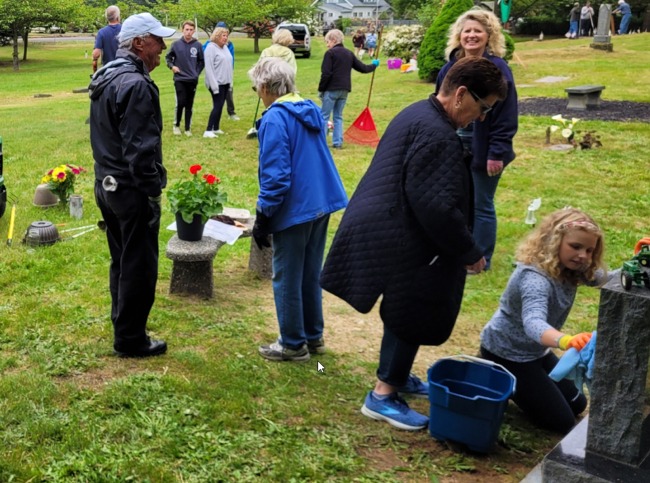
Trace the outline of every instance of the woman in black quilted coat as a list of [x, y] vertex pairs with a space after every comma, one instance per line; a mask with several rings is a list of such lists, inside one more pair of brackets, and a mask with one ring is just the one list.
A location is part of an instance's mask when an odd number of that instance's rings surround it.
[[391, 122], [382, 138], [370, 166], [349, 203], [335, 237], [321, 276], [321, 287], [348, 302], [359, 312], [368, 313], [381, 295], [380, 315], [385, 326], [375, 389], [369, 392], [362, 408], [362, 414], [405, 430], [417, 430], [427, 426], [428, 418], [410, 409], [399, 393], [428, 397], [428, 385], [409, 373], [420, 345], [441, 345], [450, 335], [461, 305], [467, 269], [480, 271], [486, 263], [473, 240], [469, 225], [472, 219], [472, 184], [468, 158], [464, 159], [463, 148], [455, 130], [484, 117], [496, 102], [506, 96], [507, 86], [499, 69], [486, 58], [466, 58], [458, 61], [447, 74], [439, 93], [406, 108]]

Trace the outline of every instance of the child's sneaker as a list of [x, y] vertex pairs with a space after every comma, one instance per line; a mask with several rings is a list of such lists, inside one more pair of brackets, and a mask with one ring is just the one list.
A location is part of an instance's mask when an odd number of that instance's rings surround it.
[[423, 382], [416, 376], [414, 374], [410, 374], [406, 384], [398, 388], [397, 390], [400, 395], [407, 395], [422, 398], [429, 398], [429, 386], [428, 382]]
[[264, 346], [260, 346], [258, 350], [259, 354], [264, 358], [273, 361], [291, 361], [304, 362], [310, 360], [310, 354], [306, 343], [303, 346], [296, 350], [285, 347], [279, 342], [275, 342]]
[[424, 416], [409, 408], [408, 404], [396, 393], [391, 394], [383, 398], [377, 398], [370, 390], [361, 409], [362, 414], [373, 419], [386, 421], [391, 425], [400, 429], [413, 431], [423, 429], [427, 427], [429, 421], [428, 417]]

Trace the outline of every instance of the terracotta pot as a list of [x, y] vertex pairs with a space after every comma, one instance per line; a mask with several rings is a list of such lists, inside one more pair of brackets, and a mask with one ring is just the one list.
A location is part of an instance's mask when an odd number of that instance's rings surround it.
[[186, 241], [199, 241], [202, 239], [204, 224], [202, 221], [201, 215], [195, 215], [191, 224], [184, 221], [179, 211], [175, 214], [178, 239]]

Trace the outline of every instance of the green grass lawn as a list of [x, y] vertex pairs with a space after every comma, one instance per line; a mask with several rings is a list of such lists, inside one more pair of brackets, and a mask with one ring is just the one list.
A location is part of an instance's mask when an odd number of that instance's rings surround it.
[[[356, 350], [355, 339], [378, 340], [377, 313], [363, 317], [328, 295], [326, 299], [328, 354], [319, 359], [327, 370], [317, 374], [315, 364], [273, 364], [257, 356], [257, 345], [271, 340], [277, 332], [270, 281], [259, 280], [247, 270], [249, 240], [221, 248], [214, 262], [216, 298], [208, 300], [168, 295], [171, 263], [163, 254], [172, 232], [162, 229], [159, 283], [148, 329], [171, 345], [167, 355], [147, 360], [120, 360], [112, 356], [112, 329], [109, 317], [108, 269], [109, 253], [100, 230], [50, 247], [31, 249], [20, 243], [29, 223], [44, 219], [71, 227], [96, 223], [101, 216], [93, 201], [92, 158], [87, 124], [89, 97], [71, 92], [89, 84], [91, 41], [49, 44], [33, 43], [19, 72], [12, 72], [10, 47], [0, 47], [0, 134], [4, 141], [4, 177], [11, 199], [16, 201], [14, 243], [8, 248], [9, 207], [0, 224], [0, 481], [159, 482], [257, 481], [519, 481], [560, 438], [533, 428], [512, 405], [507, 412], [495, 454], [479, 456], [435, 441], [426, 432], [404, 433], [359, 415], [362, 399], [374, 382], [378, 342], [373, 352]], [[417, 364], [420, 373], [439, 356], [477, 352], [480, 330], [495, 309], [510, 272], [515, 246], [530, 230], [523, 222], [531, 199], [542, 197], [538, 218], [567, 204], [584, 209], [600, 222], [606, 234], [606, 261], [615, 268], [631, 255], [635, 241], [648, 233], [650, 134], [647, 123], [581, 121], [581, 130], [596, 130], [604, 146], [597, 150], [553, 152], [543, 144], [550, 119], [522, 115], [515, 145], [518, 157], [504, 174], [497, 195], [499, 226], [497, 251], [491, 272], [468, 280], [462, 312], [451, 340], [441, 347], [422, 351]], [[201, 79], [195, 104], [194, 138], [172, 136], [174, 93], [171, 72], [163, 65], [152, 74], [160, 89], [165, 128], [162, 147], [171, 184], [197, 161], [222, 178], [230, 206], [254, 210], [257, 191], [257, 142], [246, 138], [258, 102], [245, 73], [257, 59], [250, 39], [236, 39], [235, 101], [241, 122], [224, 119], [221, 127], [228, 135], [215, 139], [201, 138], [212, 104]], [[564, 87], [583, 84], [605, 84], [604, 99], [650, 102], [648, 34], [615, 37], [613, 54], [588, 48], [589, 39], [519, 42], [512, 67], [521, 97], [564, 97]], [[380, 135], [400, 109], [431, 94], [432, 85], [382, 67], [376, 73], [370, 107]], [[45, 171], [61, 163], [79, 164], [91, 171], [80, 177], [75, 191], [84, 197], [84, 219], [74, 221], [64, 208], [41, 209], [32, 205], [34, 191]], [[348, 145], [333, 155], [350, 195], [374, 155], [372, 148]], [[595, 329], [598, 310], [598, 291], [581, 289], [568, 323], [568, 333]], [[298, 86], [302, 96], [316, 100], [323, 41], [316, 38], [311, 59], [298, 59]], [[344, 112], [347, 127], [365, 108], [372, 76], [353, 73], [353, 89]], [[552, 85], [535, 83], [536, 79], [551, 75], [571, 78]], [[163, 228], [174, 220], [164, 201]], [[360, 338], [349, 337], [345, 327], [362, 328]], [[415, 401], [414, 408], [428, 413], [427, 401]], [[329, 232], [332, 236], [341, 214], [335, 215]]]

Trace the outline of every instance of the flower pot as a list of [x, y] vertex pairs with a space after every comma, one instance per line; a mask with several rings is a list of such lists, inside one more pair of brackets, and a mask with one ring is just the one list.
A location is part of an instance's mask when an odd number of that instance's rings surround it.
[[204, 226], [201, 215], [194, 215], [192, 223], [185, 222], [180, 212], [175, 213], [176, 223], [177, 235], [180, 240], [189, 241], [200, 241], [202, 238]]

